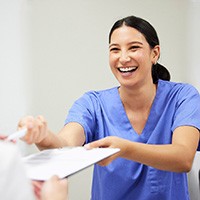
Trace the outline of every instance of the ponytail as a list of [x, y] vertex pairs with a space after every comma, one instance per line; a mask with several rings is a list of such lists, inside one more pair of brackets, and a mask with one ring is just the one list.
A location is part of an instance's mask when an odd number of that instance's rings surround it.
[[169, 81], [170, 81], [170, 74], [169, 72], [165, 67], [158, 63], [157, 63], [153, 65], [152, 68], [152, 74], [153, 82], [155, 85], [158, 81], [158, 79]]

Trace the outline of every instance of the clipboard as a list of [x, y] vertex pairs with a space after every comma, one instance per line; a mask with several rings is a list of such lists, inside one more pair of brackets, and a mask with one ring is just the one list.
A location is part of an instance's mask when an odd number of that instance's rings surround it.
[[88, 150], [83, 147], [64, 147], [66, 148], [61, 148], [44, 150], [40, 152], [24, 157], [22, 159], [25, 165], [25, 169], [28, 177], [32, 180], [43, 181], [48, 180], [51, 176], [56, 175], [60, 178], [65, 178], [70, 176], [108, 157], [120, 151], [120, 149], [116, 148], [96, 148]]

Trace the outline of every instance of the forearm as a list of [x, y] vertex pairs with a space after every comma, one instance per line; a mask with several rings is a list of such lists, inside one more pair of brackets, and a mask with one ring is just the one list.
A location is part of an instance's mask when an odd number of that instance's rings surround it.
[[166, 145], [154, 145], [128, 142], [127, 145], [126, 152], [123, 156], [124, 158], [138, 162], [158, 169], [163, 170], [178, 172], [186, 172], [190, 171], [193, 160], [193, 155], [191, 155], [190, 151], [185, 148], [185, 146], [181, 145], [174, 145], [170, 144]]
[[161, 144], [163, 145], [155, 144], [156, 145], [138, 143], [127, 141], [127, 147], [126, 152], [124, 156], [128, 159], [138, 162], [163, 170], [178, 172], [186, 172], [190, 171], [199, 141], [199, 130], [193, 127], [185, 126], [181, 126], [183, 127], [179, 127], [174, 131], [171, 144]]
[[61, 137], [60, 137], [56, 134], [55, 134], [49, 130], [48, 131], [48, 136], [44, 138], [41, 142], [37, 143], [35, 143], [36, 145], [39, 149], [40, 150], [48, 149], [53, 148], [60, 148], [68, 145], [64, 142], [66, 141], [63, 141]]
[[37, 146], [40, 150], [44, 149], [53, 148], [60, 148], [68, 146], [82, 146], [85, 142], [85, 136], [83, 127], [80, 124], [76, 123], [70, 123], [66, 125], [65, 125], [58, 134], [55, 134], [50, 131], [48, 131], [47, 137], [44, 138], [41, 142], [36, 144]]

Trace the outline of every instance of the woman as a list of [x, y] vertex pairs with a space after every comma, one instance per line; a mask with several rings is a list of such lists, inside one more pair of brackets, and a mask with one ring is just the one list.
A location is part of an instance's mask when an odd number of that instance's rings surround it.
[[133, 15], [120, 20], [115, 23], [112, 28], [109, 37], [109, 58], [111, 70], [121, 86], [105, 90], [99, 91], [93, 91], [86, 93], [74, 103], [68, 114], [65, 125], [61, 131], [56, 135], [49, 131], [44, 118], [40, 116], [35, 119], [32, 117], [26, 117], [21, 120], [18, 128], [27, 127], [28, 131], [23, 140], [30, 144], [35, 143], [40, 149], [60, 147], [71, 145], [82, 145], [87, 144], [86, 148], [101, 147], [118, 147], [121, 151], [100, 163], [101, 166], [95, 165], [94, 171], [92, 193], [91, 200], [128, 200], [132, 199], [143, 200], [159, 199], [166, 200], [179, 199], [184, 200], [189, 198], [186, 172], [190, 171], [199, 140], [200, 118], [200, 98], [199, 94], [195, 88], [188, 84], [169, 82], [170, 76], [166, 68], [157, 63], [160, 55], [160, 48], [157, 34], [153, 27], [146, 21]]

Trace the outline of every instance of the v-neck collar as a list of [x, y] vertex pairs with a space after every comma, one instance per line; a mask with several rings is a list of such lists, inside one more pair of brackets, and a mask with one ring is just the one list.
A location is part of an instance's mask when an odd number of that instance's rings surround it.
[[143, 129], [141, 134], [138, 134], [135, 130], [130, 121], [128, 117], [122, 102], [121, 98], [119, 94], [119, 87], [116, 87], [116, 90], [117, 102], [116, 102], [118, 106], [120, 117], [121, 115], [121, 120], [120, 120], [123, 126], [127, 126], [126, 127], [129, 131], [130, 129], [130, 133], [135, 135], [139, 137], [143, 137], [148, 138], [153, 130], [155, 126], [155, 119], [156, 119], [155, 115], [157, 115], [156, 107], [158, 98], [160, 91], [160, 84], [159, 80], [158, 83], [155, 97], [153, 101], [152, 106], [150, 110], [150, 112], [145, 125]]

